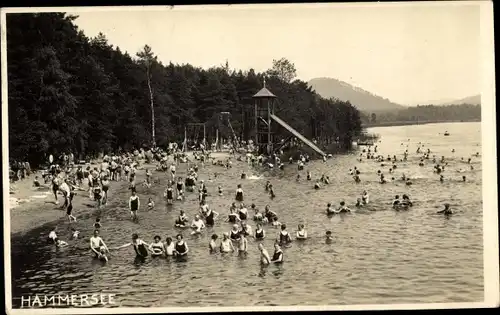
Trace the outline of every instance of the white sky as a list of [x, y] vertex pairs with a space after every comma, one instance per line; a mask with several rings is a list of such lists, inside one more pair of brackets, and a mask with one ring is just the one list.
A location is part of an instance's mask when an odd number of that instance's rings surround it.
[[162, 62], [187, 63], [206, 68], [224, 63], [227, 58], [231, 68], [264, 71], [270, 67], [273, 59], [286, 57], [296, 65], [299, 79], [308, 80], [317, 77], [331, 77], [344, 81], [401, 104], [414, 104], [432, 101], [457, 99], [480, 93], [481, 66], [480, 53], [480, 8], [478, 4], [464, 3], [459, 4], [441, 3], [387, 5], [371, 4], [362, 5], [295, 5], [245, 6], [177, 7], [168, 9], [144, 8], [139, 11], [128, 9], [113, 9], [123, 11], [102, 11], [66, 12], [80, 16], [75, 22], [88, 36], [93, 37], [100, 32], [105, 34], [110, 43], [133, 55], [147, 43]]

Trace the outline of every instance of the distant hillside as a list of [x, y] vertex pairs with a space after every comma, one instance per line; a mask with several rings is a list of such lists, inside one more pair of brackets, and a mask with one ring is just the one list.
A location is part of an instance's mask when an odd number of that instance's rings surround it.
[[329, 98], [333, 97], [344, 101], [348, 101], [361, 111], [372, 112], [403, 109], [406, 107], [399, 104], [394, 103], [389, 100], [373, 94], [358, 87], [353, 86], [345, 82], [331, 78], [314, 78], [307, 83], [320, 95], [325, 98]]
[[464, 104], [481, 105], [481, 95], [479, 94], [477, 95], [471, 96], [461, 99], [448, 102], [440, 105], [455, 105]]

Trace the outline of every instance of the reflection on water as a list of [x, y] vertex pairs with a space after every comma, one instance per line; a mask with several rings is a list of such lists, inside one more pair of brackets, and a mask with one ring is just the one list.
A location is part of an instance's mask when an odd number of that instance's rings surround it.
[[[93, 260], [88, 248], [88, 238], [72, 241], [67, 248], [56, 249], [45, 241], [50, 225], [33, 230], [22, 239], [12, 239], [13, 306], [18, 308], [20, 295], [49, 294], [113, 293], [122, 307], [161, 306], [306, 305], [381, 303], [457, 302], [483, 300], [481, 158], [472, 158], [473, 172], [463, 160], [480, 150], [480, 123], [458, 123], [452, 124], [375, 128], [371, 131], [380, 134], [379, 153], [386, 155], [401, 154], [409, 143], [410, 159], [405, 163], [400, 163], [393, 176], [400, 177], [403, 172], [414, 179], [412, 187], [398, 181], [378, 185], [376, 170], [381, 169], [388, 175], [388, 167], [372, 161], [356, 162], [356, 155], [337, 156], [325, 163], [319, 161], [311, 163], [304, 171], [311, 170], [314, 179], [324, 174], [330, 176], [331, 184], [319, 191], [312, 190], [312, 181], [295, 182], [296, 170], [294, 166], [287, 167], [283, 176], [271, 178], [277, 197], [271, 201], [264, 191], [265, 178], [257, 180], [240, 180], [234, 169], [221, 174], [214, 183], [209, 181], [207, 171], [200, 170], [200, 178], [206, 181], [211, 194], [207, 201], [222, 217], [227, 213], [236, 184], [242, 182], [248, 204], [253, 202], [262, 209], [267, 204], [278, 213], [280, 222], [286, 223], [292, 233], [300, 222], [305, 224], [310, 238], [302, 243], [296, 242], [289, 248], [284, 249], [284, 265], [260, 266], [257, 242], [250, 238], [248, 255], [244, 256], [233, 254], [209, 254], [208, 243], [212, 233], [221, 234], [230, 230], [231, 224], [219, 220], [214, 228], [209, 228], [202, 236], [191, 236], [183, 231], [191, 253], [181, 260], [149, 257], [137, 262], [132, 248], [111, 251], [107, 265]], [[183, 208], [191, 218], [197, 211], [197, 194], [189, 194], [185, 202], [165, 207], [162, 198], [163, 187], [155, 187], [148, 191], [142, 187], [137, 189], [143, 201], [152, 196], [158, 206], [152, 211], [141, 211], [139, 224], [130, 222], [127, 208], [128, 192], [110, 192], [110, 205], [101, 212], [102, 228], [100, 233], [110, 248], [129, 243], [131, 234], [136, 232], [149, 243], [155, 234], [173, 237], [182, 231], [172, 227], [178, 211]], [[358, 213], [328, 217], [324, 214], [327, 201], [337, 204], [344, 199], [348, 205], [353, 205], [364, 189], [372, 195], [369, 207]], [[419, 141], [437, 156], [446, 156], [449, 165], [444, 173], [445, 182], [440, 184], [438, 175], [433, 173], [431, 160], [419, 168], [415, 152]], [[393, 212], [389, 206], [395, 194], [409, 193], [415, 205], [409, 212]], [[95, 216], [79, 217], [75, 226], [83, 236], [90, 236]], [[447, 201], [458, 214], [447, 218], [433, 214]], [[271, 255], [274, 235], [279, 231], [266, 226], [268, 237], [263, 243]], [[59, 226], [60, 239], [68, 240], [71, 234], [68, 223], [60, 221]], [[356, 185], [347, 172], [356, 165], [360, 169], [362, 182]], [[324, 237], [326, 230], [332, 230], [333, 238], [329, 243]], [[221, 198], [216, 191], [219, 184], [227, 195]], [[451, 135], [443, 138], [443, 131], [448, 130]], [[461, 182], [461, 175], [467, 175], [467, 182]], [[153, 177], [165, 177], [157, 172]], [[456, 172], [463, 168], [465, 173]]]

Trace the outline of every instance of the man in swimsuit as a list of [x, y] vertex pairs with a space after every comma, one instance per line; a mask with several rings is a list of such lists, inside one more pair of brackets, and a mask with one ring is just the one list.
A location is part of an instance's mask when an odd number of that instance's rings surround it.
[[266, 265], [267, 265], [271, 263], [271, 259], [267, 251], [262, 243], [259, 243], [258, 247], [260, 251], [261, 255], [260, 258], [261, 264]]
[[94, 230], [94, 234], [90, 239], [90, 247], [96, 258], [100, 257], [104, 251], [109, 252], [108, 248], [102, 239], [99, 235], [99, 231], [98, 230]]

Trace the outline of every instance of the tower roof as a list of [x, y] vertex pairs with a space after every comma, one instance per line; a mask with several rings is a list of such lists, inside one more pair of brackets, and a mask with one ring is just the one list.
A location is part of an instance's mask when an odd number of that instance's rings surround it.
[[253, 96], [253, 98], [276, 98], [276, 96], [265, 87], [262, 88], [262, 89]]

